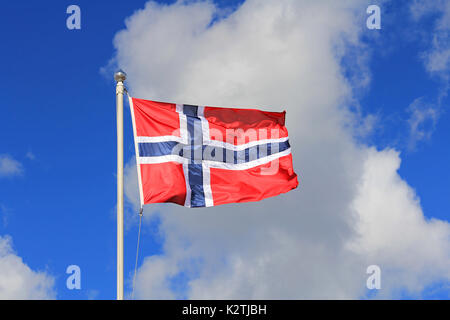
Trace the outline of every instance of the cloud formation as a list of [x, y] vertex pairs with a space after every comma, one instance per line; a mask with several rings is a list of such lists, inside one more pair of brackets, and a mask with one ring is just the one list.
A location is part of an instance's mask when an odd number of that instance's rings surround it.
[[418, 21], [431, 14], [437, 14], [438, 16], [434, 25], [434, 29], [431, 35], [431, 40], [430, 49], [425, 52], [423, 56], [426, 68], [428, 72], [439, 75], [441, 77], [446, 81], [448, 86], [450, 67], [450, 2], [445, 0], [427, 1], [421, 1], [415, 0], [411, 6], [411, 13], [413, 18]]
[[414, 100], [409, 106], [407, 110], [409, 114], [408, 124], [409, 126], [409, 137], [408, 148], [410, 151], [415, 149], [417, 144], [422, 141], [426, 141], [430, 139], [435, 129], [441, 112], [439, 106], [426, 102], [423, 97]]
[[[137, 275], [137, 296], [141, 298], [348, 298], [366, 297], [366, 267], [375, 263], [382, 269], [382, 288], [377, 295], [381, 297], [397, 297], [399, 291], [404, 290], [411, 295], [419, 295], [425, 286], [450, 279], [450, 225], [445, 221], [425, 219], [417, 195], [399, 175], [400, 157], [396, 150], [378, 150], [362, 143], [356, 133], [364, 132], [366, 121], [352, 107], [355, 102], [355, 89], [368, 84], [366, 49], [359, 39], [365, 27], [367, 1], [248, 0], [229, 16], [215, 20], [222, 12], [209, 2], [178, 2], [169, 6], [149, 2], [126, 20], [126, 28], [118, 33], [114, 40], [117, 64], [128, 73], [128, 85], [133, 95], [142, 98], [171, 102], [234, 107], [254, 107], [274, 111], [287, 110], [287, 125], [293, 152], [295, 169], [300, 179], [300, 187], [292, 192], [256, 203], [237, 204], [197, 210], [168, 205], [146, 206], [145, 215], [151, 217], [160, 212], [160, 232], [164, 237], [163, 254], [146, 257]], [[136, 175], [128, 171], [126, 194], [131, 202], [137, 202], [137, 192], [129, 186], [136, 185]], [[346, 74], [347, 70], [361, 71], [360, 81]], [[355, 56], [351, 65], [342, 61], [344, 56]]]
[[440, 87], [435, 103], [426, 103], [423, 98], [418, 98], [413, 101], [407, 110], [410, 114], [409, 122], [410, 132], [409, 150], [414, 149], [417, 143], [422, 140], [426, 140], [430, 138], [434, 131], [437, 123], [444, 107], [443, 102], [448, 95], [450, 85], [450, 2], [445, 0], [427, 1], [422, 1], [416, 0], [411, 3], [410, 10], [412, 18], [416, 22], [420, 22], [431, 15], [437, 16], [433, 21], [432, 31], [423, 37], [428, 44], [428, 48], [421, 54], [425, 69], [429, 74], [440, 80]]
[[23, 168], [22, 164], [7, 154], [0, 154], [0, 178], [3, 177], [9, 177], [17, 175], [21, 175], [23, 172]]
[[17, 255], [12, 248], [12, 239], [8, 236], [0, 236], [0, 299], [54, 299], [56, 296], [54, 289], [54, 278], [45, 272], [34, 271], [23, 262], [22, 258]]

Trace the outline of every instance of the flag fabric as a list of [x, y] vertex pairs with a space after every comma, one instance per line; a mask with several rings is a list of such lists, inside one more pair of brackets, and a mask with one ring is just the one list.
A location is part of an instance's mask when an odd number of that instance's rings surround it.
[[297, 176], [293, 169], [292, 158], [285, 121], [285, 112], [269, 112], [251, 109], [224, 108], [167, 103], [139, 99], [129, 97], [133, 125], [141, 205], [153, 203], [171, 202], [188, 207], [207, 207], [229, 203], [256, 201], [290, 191], [298, 186]]

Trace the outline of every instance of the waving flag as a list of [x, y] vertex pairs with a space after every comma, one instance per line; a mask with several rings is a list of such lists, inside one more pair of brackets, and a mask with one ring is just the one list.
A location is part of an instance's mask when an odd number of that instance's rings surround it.
[[251, 109], [221, 108], [167, 103], [138, 99], [129, 97], [133, 125], [141, 204], [170, 202], [189, 207], [206, 207], [228, 203], [255, 201], [287, 192], [297, 187], [298, 181], [293, 169], [292, 158], [285, 121], [285, 112], [268, 112]]

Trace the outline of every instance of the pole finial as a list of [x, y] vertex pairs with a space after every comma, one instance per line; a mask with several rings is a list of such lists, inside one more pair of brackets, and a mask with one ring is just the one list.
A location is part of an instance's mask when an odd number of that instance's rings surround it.
[[126, 76], [127, 76], [125, 72], [121, 69], [119, 69], [119, 70], [115, 72], [114, 77], [115, 81], [118, 82], [122, 82], [126, 80]]

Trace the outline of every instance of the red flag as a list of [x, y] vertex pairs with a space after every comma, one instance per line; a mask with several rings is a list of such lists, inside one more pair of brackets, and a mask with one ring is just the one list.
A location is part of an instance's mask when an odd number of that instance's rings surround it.
[[298, 186], [297, 176], [293, 169], [291, 150], [285, 125], [285, 112], [269, 112], [252, 109], [222, 108], [167, 103], [130, 98], [130, 105], [133, 124], [141, 204], [171, 202], [188, 207], [206, 207], [228, 203], [256, 201], [290, 191]]

